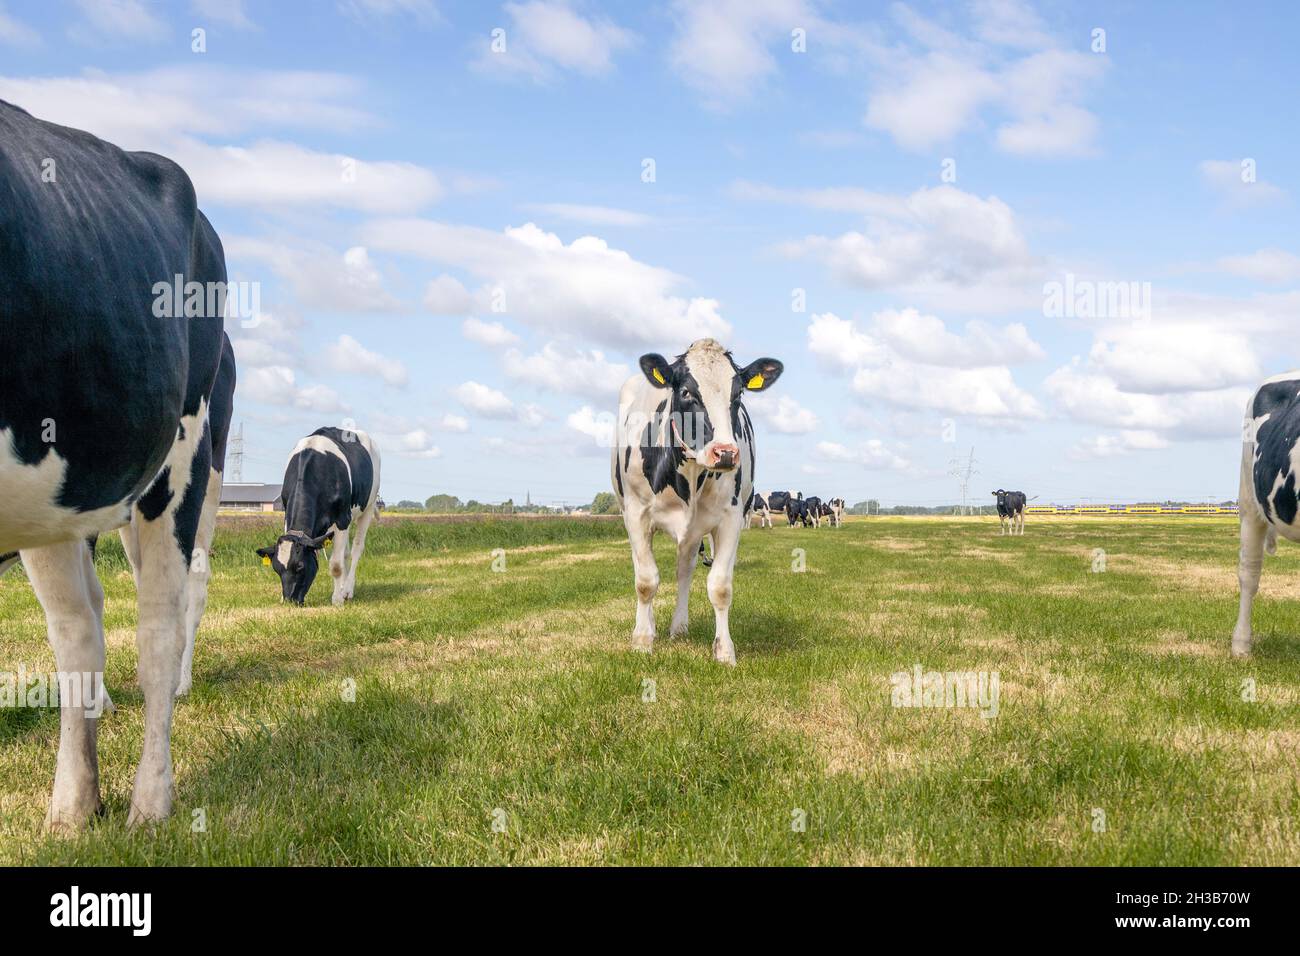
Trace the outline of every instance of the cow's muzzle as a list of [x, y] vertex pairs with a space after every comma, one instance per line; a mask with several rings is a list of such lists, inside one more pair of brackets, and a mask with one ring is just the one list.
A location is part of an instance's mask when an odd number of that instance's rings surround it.
[[727, 471], [734, 469], [739, 461], [739, 448], [733, 444], [716, 443], [709, 448], [705, 463], [706, 467], [712, 470]]

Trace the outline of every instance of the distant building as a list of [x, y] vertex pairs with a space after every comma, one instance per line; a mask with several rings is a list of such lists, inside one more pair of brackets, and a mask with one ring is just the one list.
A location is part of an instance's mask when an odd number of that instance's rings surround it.
[[223, 484], [220, 502], [221, 509], [268, 512], [283, 511], [284, 507], [281, 497], [282, 484], [227, 482]]

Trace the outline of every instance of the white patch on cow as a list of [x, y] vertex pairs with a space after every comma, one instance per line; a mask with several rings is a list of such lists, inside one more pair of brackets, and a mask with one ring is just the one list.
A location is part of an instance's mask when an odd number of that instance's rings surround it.
[[292, 541], [284, 540], [278, 543], [277, 552], [277, 559], [281, 566], [288, 567], [293, 545]]
[[38, 547], [62, 541], [82, 539], [105, 533], [125, 525], [130, 519], [130, 507], [126, 500], [90, 511], [80, 512], [58, 505], [57, 498], [66, 477], [67, 463], [52, 447], [38, 464], [30, 465], [19, 461], [13, 450], [11, 430], [0, 428], [0, 498], [4, 499], [0, 513], [0, 551], [6, 552]]

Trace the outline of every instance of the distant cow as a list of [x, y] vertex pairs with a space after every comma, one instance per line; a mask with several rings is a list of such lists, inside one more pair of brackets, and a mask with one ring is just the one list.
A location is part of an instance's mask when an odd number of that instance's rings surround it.
[[1000, 534], [1024, 534], [1024, 511], [1027, 499], [1023, 492], [1013, 491], [1007, 491], [1000, 489], [991, 493], [996, 496], [998, 513], [1000, 520]]
[[[283, 600], [302, 606], [318, 571], [318, 552], [333, 539], [330, 571], [335, 583], [331, 602], [337, 606], [353, 598], [357, 568], [365, 547], [367, 533], [378, 512], [380, 465], [378, 450], [369, 435], [360, 431], [323, 427], [298, 442], [291, 454], [284, 478], [282, 495], [285, 506], [284, 532], [274, 545], [256, 551], [281, 579]], [[349, 530], [355, 522], [356, 530], [350, 564], [347, 560]]]
[[810, 523], [814, 527], [820, 527], [823, 516], [823, 503], [819, 496], [810, 496], [806, 501], [805, 513], [806, 515], [806, 523]]
[[788, 501], [796, 497], [794, 493], [786, 491], [772, 491], [766, 497], [769, 510], [773, 513], [778, 514], [785, 514]]
[[757, 492], [753, 492], [750, 509], [746, 517], [746, 528], [750, 528], [750, 523], [755, 516], [759, 519], [760, 527], [772, 527], [771, 511], [767, 500]]
[[682, 635], [687, 631], [690, 583], [699, 546], [705, 534], [713, 534], [714, 562], [708, 574], [708, 594], [715, 611], [714, 659], [734, 665], [735, 651], [729, 630], [734, 567], [745, 512], [750, 508], [755, 466], [753, 425], [742, 401], [744, 393], [764, 391], [778, 379], [784, 366], [776, 359], [762, 358], [741, 369], [718, 341], [702, 338], [671, 363], [655, 352], [640, 358], [641, 375], [633, 376], [621, 388], [616, 441], [611, 460], [612, 485], [620, 501], [632, 551], [637, 605], [632, 641], [634, 648], [650, 652], [655, 636], [653, 602], [660, 580], [652, 548], [653, 534], [662, 529], [677, 543], [677, 599], [669, 635]]
[[1239, 571], [1240, 603], [1238, 619], [1231, 640], [1231, 654], [1236, 657], [1248, 657], [1252, 646], [1252, 606], [1259, 585], [1264, 553], [1275, 554], [1277, 535], [1300, 542], [1300, 473], [1297, 445], [1300, 440], [1300, 370], [1269, 378], [1257, 391], [1246, 408], [1239, 494], [1240, 534]]
[[[0, 413], [0, 572], [12, 565], [18, 552], [46, 617], [48, 636], [61, 679], [84, 681], [77, 694], [60, 693], [60, 740], [46, 828], [80, 830], [101, 807], [96, 739], [104, 666], [103, 595], [87, 540], [132, 523], [138, 598], [138, 682], [144, 698], [143, 749], [131, 796], [129, 824], [166, 818], [173, 803], [170, 731], [191, 614], [191, 570], [207, 552], [196, 547], [205, 516], [213, 450], [213, 391], [222, 357], [226, 272], [222, 243], [197, 204], [192, 182], [180, 167], [154, 153], [128, 153], [83, 132], [41, 121], [0, 101]], [[57, 181], [41, 176], [57, 160]]]
[[798, 497], [787, 499], [785, 510], [789, 526], [794, 526], [798, 521], [805, 527], [809, 526], [808, 506], [801, 493]]
[[823, 513], [829, 520], [832, 527], [841, 527], [843, 518], [846, 508], [844, 498], [833, 498], [823, 505]]

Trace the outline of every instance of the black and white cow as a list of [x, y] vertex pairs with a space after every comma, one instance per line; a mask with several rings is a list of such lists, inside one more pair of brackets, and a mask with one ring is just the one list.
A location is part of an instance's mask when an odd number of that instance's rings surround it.
[[[378, 512], [380, 465], [378, 451], [370, 436], [360, 431], [323, 427], [298, 442], [291, 453], [283, 482], [282, 495], [285, 507], [285, 530], [274, 545], [256, 551], [280, 576], [283, 599], [302, 606], [318, 571], [318, 552], [333, 540], [330, 571], [335, 583], [331, 602], [337, 606], [353, 598], [357, 567], [364, 550], [367, 533]], [[348, 563], [349, 528], [356, 523], [356, 536]]]
[[796, 497], [787, 498], [785, 510], [789, 526], [793, 527], [797, 522], [806, 527], [810, 524], [807, 503], [801, 493]]
[[[104, 703], [103, 595], [87, 539], [132, 523], [138, 583], [138, 679], [144, 698], [144, 742], [128, 814], [131, 825], [167, 817], [173, 804], [170, 731], [187, 636], [190, 573], [206, 502], [212, 452], [210, 401], [222, 354], [226, 269], [221, 241], [198, 208], [192, 182], [179, 166], [153, 153], [127, 153], [86, 133], [44, 122], [0, 101], [0, 425], [0, 556], [19, 552], [46, 617], [48, 636], [60, 675], [92, 675], [90, 693], [61, 697], [60, 738], [47, 829], [80, 829], [101, 807], [97, 753], [98, 714]], [[178, 279], [208, 292], [179, 312], [160, 306], [159, 287], [170, 289]], [[206, 307], [214, 290], [220, 290], [219, 309]]]
[[828, 518], [832, 527], [841, 527], [843, 518], [846, 508], [845, 502], [843, 498], [833, 498], [823, 504], [823, 516]]
[[1007, 491], [1000, 489], [991, 493], [996, 497], [997, 510], [1000, 520], [1000, 534], [1024, 534], [1024, 511], [1027, 500], [1024, 492], [1014, 491]]
[[753, 492], [750, 507], [746, 515], [745, 527], [748, 529], [751, 525], [753, 518], [757, 517], [761, 527], [772, 528], [771, 511], [767, 500], [757, 492]]
[[770, 512], [778, 514], [785, 514], [788, 501], [795, 496], [791, 492], [783, 491], [774, 491], [765, 496]]
[[669, 635], [679, 636], [687, 632], [690, 583], [700, 542], [705, 534], [713, 535], [714, 561], [708, 575], [708, 594], [715, 610], [714, 659], [732, 665], [736, 658], [728, 622], [737, 549], [746, 511], [750, 508], [755, 466], [754, 433], [742, 396], [769, 388], [782, 373], [782, 362], [764, 357], [741, 369], [728, 351], [714, 339], [701, 339], [671, 363], [654, 352], [640, 357], [641, 375], [632, 377], [621, 387], [617, 437], [611, 460], [612, 484], [620, 502], [631, 545], [637, 601], [632, 647], [650, 652], [656, 634], [652, 603], [660, 581], [652, 549], [653, 534], [664, 530], [677, 544], [677, 599]]
[[814, 527], [820, 527], [823, 515], [823, 501], [817, 496], [811, 496], [805, 500], [805, 524], [810, 524]]
[[1252, 610], [1260, 579], [1264, 553], [1275, 554], [1278, 535], [1293, 541], [1300, 541], [1300, 369], [1270, 378], [1256, 391], [1247, 407], [1244, 423], [1239, 495], [1240, 545], [1238, 574], [1240, 591], [1239, 616], [1230, 642], [1233, 657], [1248, 657], [1252, 646]]

